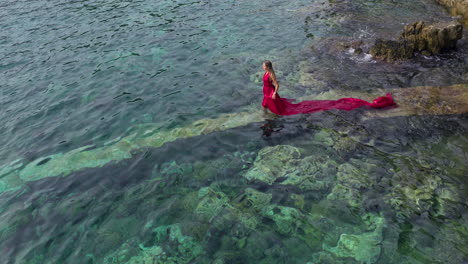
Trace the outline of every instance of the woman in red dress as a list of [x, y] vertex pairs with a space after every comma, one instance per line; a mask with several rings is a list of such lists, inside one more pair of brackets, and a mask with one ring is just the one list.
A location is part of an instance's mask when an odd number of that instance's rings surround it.
[[265, 112], [268, 108], [272, 112], [278, 115], [291, 115], [303, 113], [310, 113], [332, 109], [350, 110], [364, 106], [368, 106], [374, 108], [381, 108], [393, 105], [395, 104], [390, 93], [385, 96], [376, 98], [372, 103], [356, 98], [344, 98], [337, 100], [315, 100], [303, 101], [296, 104], [292, 103], [290, 99], [282, 98], [278, 95], [279, 85], [275, 73], [273, 69], [272, 62], [267, 60], [263, 62], [263, 68], [265, 71], [263, 78], [263, 96], [262, 106]]

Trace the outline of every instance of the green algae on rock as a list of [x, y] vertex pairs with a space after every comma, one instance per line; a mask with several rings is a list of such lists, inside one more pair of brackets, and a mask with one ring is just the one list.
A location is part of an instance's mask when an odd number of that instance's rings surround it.
[[[137, 264], [184, 264], [189, 263], [199, 255], [203, 254], [203, 250], [200, 244], [193, 239], [192, 237], [183, 235], [179, 223], [167, 226], [161, 226], [153, 230], [155, 238], [156, 245], [148, 247], [144, 247], [143, 245], [139, 245], [138, 249], [133, 249], [126, 243], [121, 246], [122, 247], [104, 258], [103, 264], [116, 264], [120, 263]], [[134, 251], [138, 251], [137, 255], [132, 255]]]
[[249, 170], [244, 176], [246, 179], [251, 180], [257, 179], [270, 184], [274, 183], [277, 179], [284, 176], [285, 165], [292, 160], [298, 159], [301, 155], [300, 150], [294, 147], [290, 146], [282, 145], [262, 149], [259, 153], [254, 163], [254, 167]]
[[303, 190], [308, 190], [325, 191], [330, 187], [337, 165], [335, 161], [325, 154], [320, 155], [308, 156], [301, 158], [301, 150], [292, 146], [282, 145], [271, 147], [266, 147], [259, 152], [252, 168], [244, 174], [245, 178], [251, 181], [254, 180], [264, 182], [270, 185], [274, 184], [289, 185], [294, 185]]
[[215, 191], [209, 187], [204, 187], [199, 190], [198, 194], [198, 198], [201, 199], [197, 206], [195, 210], [196, 213], [203, 216], [208, 217], [210, 220], [215, 217], [228, 205], [229, 199], [224, 193]]
[[272, 195], [271, 193], [264, 193], [251, 188], [246, 188], [244, 191], [245, 195], [247, 196], [247, 200], [251, 203], [252, 207], [257, 211], [262, 211], [264, 207], [271, 203]]
[[[367, 163], [356, 160], [351, 160], [352, 163], [345, 163], [341, 164], [338, 168], [337, 179], [335, 184], [331, 192], [327, 197], [327, 199], [332, 200], [339, 200], [347, 202], [350, 205], [354, 207], [360, 207], [365, 191], [370, 189], [375, 183], [375, 176], [371, 177], [370, 171], [378, 166], [371, 163]], [[353, 162], [356, 166], [352, 164]], [[357, 165], [359, 169], [356, 167]]]
[[341, 234], [338, 242], [335, 247], [331, 247], [325, 244], [324, 245], [324, 250], [329, 252], [339, 258], [352, 258], [361, 263], [371, 264], [372, 263], [376, 263], [381, 253], [381, 243], [383, 239], [383, 231], [385, 224], [384, 218], [376, 215], [370, 215], [369, 228], [373, 228], [372, 231], [356, 234], [349, 234], [345, 233]]

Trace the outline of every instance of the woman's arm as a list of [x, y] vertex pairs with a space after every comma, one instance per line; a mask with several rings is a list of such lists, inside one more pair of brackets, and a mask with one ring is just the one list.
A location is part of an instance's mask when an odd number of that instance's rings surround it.
[[277, 92], [279, 89], [279, 84], [276, 78], [276, 75], [275, 74], [271, 74], [270, 77], [272, 81], [274, 86], [275, 86], [275, 90], [272, 95], [272, 99], [275, 99], [276, 97]]

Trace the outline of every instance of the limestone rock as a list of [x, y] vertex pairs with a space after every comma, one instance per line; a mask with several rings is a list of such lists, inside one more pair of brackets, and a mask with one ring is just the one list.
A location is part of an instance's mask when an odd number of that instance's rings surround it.
[[452, 15], [461, 15], [464, 19], [464, 23], [468, 25], [468, 0], [437, 0], [440, 4], [445, 6], [448, 8]]
[[383, 60], [392, 61], [402, 60], [412, 58], [414, 52], [419, 52], [422, 54], [427, 56], [434, 55], [456, 48], [457, 41], [462, 38], [463, 25], [456, 21], [431, 25], [426, 25], [424, 22], [420, 21], [405, 26], [403, 32], [398, 40], [387, 40], [377, 39], [374, 46], [370, 50], [370, 54], [375, 57]]
[[[102, 263], [107, 264], [127, 263], [131, 264], [176, 264], [191, 263], [193, 259], [203, 254], [203, 249], [197, 241], [191, 237], [182, 234], [181, 226], [177, 224], [166, 226], [161, 226], [155, 229], [154, 229], [156, 245], [145, 247], [141, 244], [140, 244], [136, 255], [135, 250], [132, 245], [135, 244], [135, 241], [130, 240], [125, 243], [117, 250], [104, 258]], [[167, 247], [171, 250], [166, 250]]]
[[300, 158], [301, 155], [300, 150], [294, 147], [285, 145], [277, 145], [279, 146], [265, 148], [260, 151], [254, 163], [254, 167], [247, 172], [244, 176], [247, 180], [252, 180], [256, 179], [270, 184], [274, 183], [280, 177], [284, 176], [285, 165], [292, 160]]
[[199, 215], [207, 217], [211, 219], [216, 216], [222, 211], [224, 207], [228, 206], [229, 199], [224, 193], [215, 191], [209, 187], [205, 187], [200, 189], [197, 196], [201, 199], [196, 208], [195, 211]]
[[324, 244], [324, 250], [328, 251], [338, 257], [343, 258], [352, 258], [361, 263], [368, 263], [366, 264], [375, 263], [378, 259], [381, 252], [381, 243], [383, 238], [382, 234], [384, 225], [384, 218], [376, 216], [372, 217], [372, 225], [376, 228], [370, 232], [366, 232], [359, 234], [350, 234], [342, 233], [336, 247], [329, 247]]
[[411, 171], [415, 169], [402, 168], [400, 171], [394, 174], [391, 180], [392, 189], [385, 197], [386, 202], [392, 206], [399, 216], [406, 217], [431, 211], [436, 202], [436, 190], [441, 186], [442, 180], [438, 175], [425, 171], [415, 173]]
[[413, 24], [407, 25], [404, 27], [404, 31], [401, 36], [401, 40], [406, 40], [414, 49], [416, 51], [420, 52], [424, 55], [433, 55], [438, 54], [446, 50], [455, 49], [457, 40], [462, 39], [462, 33], [463, 27], [459, 22], [440, 23], [432, 25], [427, 25], [421, 21]]
[[269, 204], [272, 198], [272, 194], [270, 193], [263, 193], [251, 188], [246, 188], [245, 193], [249, 202], [255, 210], [260, 211], [266, 206]]
[[447, 183], [443, 186], [436, 190], [436, 196], [437, 202], [435, 208], [435, 214], [439, 217], [447, 218], [452, 219], [460, 218], [464, 209], [463, 209], [466, 205], [465, 199], [462, 198], [455, 185]]
[[324, 154], [319, 154], [312, 156], [301, 158], [300, 150], [291, 146], [281, 146], [268, 147], [260, 151], [254, 163], [254, 166], [243, 176], [249, 180], [257, 180], [271, 185], [275, 183], [283, 185], [294, 185], [303, 190], [307, 190], [324, 191], [329, 189], [333, 180], [336, 171], [337, 165], [335, 161]]
[[370, 189], [375, 183], [375, 178], [370, 176], [372, 169], [376, 167], [376, 165], [352, 159], [350, 163], [344, 163], [339, 166], [338, 170], [336, 183], [331, 192], [327, 197], [328, 200], [337, 200], [346, 201], [351, 207], [360, 207], [364, 191]]
[[297, 220], [301, 217], [301, 213], [297, 209], [289, 207], [271, 205], [265, 208], [264, 207], [263, 215], [273, 220], [276, 224], [278, 232], [282, 234], [288, 234], [294, 232], [299, 221]]
[[411, 46], [407, 42], [403, 41], [385, 40], [377, 39], [373, 47], [369, 51], [372, 56], [379, 59], [384, 60], [391, 62], [401, 60], [409, 59], [413, 57], [413, 50]]
[[277, 232], [283, 235], [287, 235], [298, 238], [306, 243], [311, 249], [315, 249], [319, 248], [321, 243], [323, 239], [323, 232], [317, 228], [312, 224], [313, 222], [309, 215], [304, 214], [300, 211], [295, 208], [283, 206], [275, 205], [269, 205], [262, 210], [261, 214], [265, 217], [271, 219], [275, 224], [275, 228]]

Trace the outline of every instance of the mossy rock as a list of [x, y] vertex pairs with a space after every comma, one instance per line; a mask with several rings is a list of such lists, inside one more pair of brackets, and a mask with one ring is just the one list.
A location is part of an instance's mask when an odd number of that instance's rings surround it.
[[441, 186], [441, 178], [432, 172], [427, 170], [417, 171], [418, 170], [417, 166], [412, 166], [408, 168], [402, 168], [399, 172], [395, 173], [390, 181], [392, 187], [389, 193], [385, 194], [385, 201], [393, 207], [397, 213], [398, 216], [404, 218], [431, 211], [436, 204], [436, 191], [439, 186]]
[[285, 165], [292, 160], [301, 158], [301, 153], [299, 149], [292, 146], [284, 145], [279, 145], [272, 147], [267, 147], [263, 149], [259, 152], [257, 157], [254, 163], [254, 167], [244, 174], [244, 177], [249, 180], [259, 180], [268, 184], [272, 184], [279, 178], [284, 176]]
[[338, 169], [336, 183], [331, 192], [326, 198], [330, 200], [339, 200], [347, 202], [351, 206], [356, 208], [361, 206], [364, 191], [368, 190], [374, 186], [376, 182], [375, 176], [373, 176], [370, 172], [375, 165], [371, 163], [367, 163], [353, 159], [350, 162], [341, 164]]
[[198, 197], [200, 200], [196, 208], [195, 209], [195, 213], [204, 217], [210, 219], [218, 215], [226, 206], [230, 206], [229, 203], [229, 199], [224, 193], [215, 191], [209, 187], [202, 187], [198, 192]]
[[357, 234], [352, 234], [342, 233], [335, 247], [329, 247], [324, 244], [324, 250], [329, 252], [340, 258], [351, 258], [361, 263], [371, 264], [372, 263], [376, 263], [379, 258], [381, 251], [381, 245], [383, 237], [382, 235], [384, 226], [384, 218], [377, 216], [372, 216], [369, 223], [371, 227], [375, 227], [374, 231]]
[[272, 194], [270, 193], [263, 193], [251, 188], [247, 188], [244, 192], [247, 200], [253, 208], [257, 211], [261, 211], [266, 206], [270, 204], [272, 198]]
[[292, 185], [296, 186], [302, 190], [313, 191], [320, 191], [325, 192], [330, 189], [336, 172], [337, 163], [327, 155], [319, 152], [315, 155], [301, 158], [301, 151], [297, 148], [290, 146], [279, 145], [279, 146], [265, 148], [260, 151], [256, 159], [252, 168], [244, 174], [244, 177], [252, 181], [259, 181], [269, 184]]

